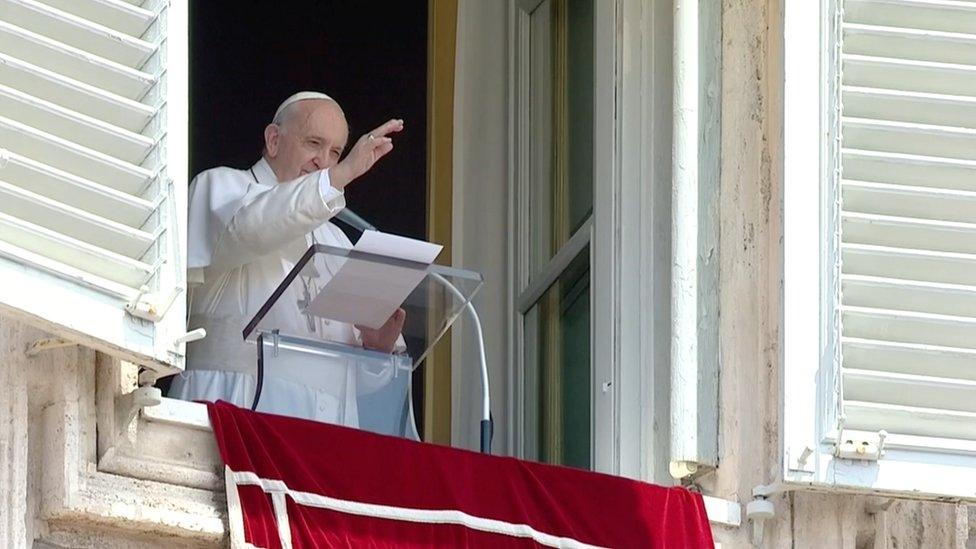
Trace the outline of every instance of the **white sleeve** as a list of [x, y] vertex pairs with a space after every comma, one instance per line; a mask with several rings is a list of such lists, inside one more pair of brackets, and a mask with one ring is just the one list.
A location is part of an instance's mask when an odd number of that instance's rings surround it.
[[322, 170], [256, 193], [248, 193], [220, 236], [215, 247], [210, 267], [219, 273], [249, 262], [257, 258], [271, 253], [288, 243], [304, 236], [336, 215], [345, 205], [344, 194], [330, 185], [328, 170]]
[[248, 181], [238, 175], [238, 171], [226, 168], [216, 168], [199, 173], [190, 183], [188, 197], [188, 275], [190, 283], [203, 283], [203, 270], [211, 264], [217, 241], [242, 203], [249, 188]]

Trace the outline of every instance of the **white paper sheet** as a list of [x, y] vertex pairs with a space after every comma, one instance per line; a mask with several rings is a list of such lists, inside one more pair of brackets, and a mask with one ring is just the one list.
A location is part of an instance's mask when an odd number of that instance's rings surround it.
[[428, 242], [400, 236], [388, 234], [377, 231], [365, 231], [361, 236], [353, 249], [359, 251], [427, 264], [431, 264], [440, 252], [444, 246]]
[[[377, 329], [384, 324], [424, 278], [426, 274], [425, 270], [376, 263], [348, 257], [307, 309], [310, 313], [328, 319]], [[431, 264], [441, 250], [442, 246], [409, 238], [368, 230], [361, 237], [354, 250], [427, 264]]]

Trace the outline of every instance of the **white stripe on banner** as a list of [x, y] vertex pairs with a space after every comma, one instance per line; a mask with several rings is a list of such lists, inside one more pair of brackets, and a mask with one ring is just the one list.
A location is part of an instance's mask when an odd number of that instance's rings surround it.
[[[529, 538], [544, 546], [561, 548], [598, 549], [599, 546], [587, 544], [572, 538], [558, 536], [541, 532], [526, 524], [518, 524], [471, 515], [459, 510], [429, 510], [373, 504], [340, 499], [313, 493], [293, 490], [280, 480], [264, 479], [249, 471], [235, 472], [227, 468], [226, 473], [238, 485], [253, 485], [261, 487], [266, 493], [286, 495], [290, 496], [296, 503], [310, 507], [327, 509], [355, 515], [417, 523], [460, 525], [475, 530], [496, 534], [522, 538]], [[278, 522], [280, 534], [282, 519], [278, 518]], [[288, 541], [290, 546], [290, 528], [288, 528]], [[286, 539], [282, 536], [283, 546]], [[287, 523], [287, 515], [283, 519]]]
[[289, 517], [287, 511], [286, 494], [281, 492], [272, 492], [271, 495], [276, 520], [279, 539], [283, 549], [292, 549], [292, 542]]
[[243, 526], [243, 516], [237, 484], [234, 480], [233, 471], [225, 465], [225, 489], [227, 501], [228, 511], [229, 534], [232, 548], [237, 549], [264, 549], [255, 546], [245, 541]]

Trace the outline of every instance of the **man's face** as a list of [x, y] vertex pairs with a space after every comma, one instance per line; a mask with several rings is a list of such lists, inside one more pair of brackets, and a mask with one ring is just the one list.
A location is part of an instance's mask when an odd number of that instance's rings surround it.
[[298, 102], [291, 106], [292, 110], [279, 125], [269, 125], [265, 132], [266, 152], [270, 163], [280, 181], [288, 181], [309, 173], [334, 166], [338, 161], [346, 145], [348, 137], [348, 125], [340, 108], [336, 103], [326, 100], [307, 100]]

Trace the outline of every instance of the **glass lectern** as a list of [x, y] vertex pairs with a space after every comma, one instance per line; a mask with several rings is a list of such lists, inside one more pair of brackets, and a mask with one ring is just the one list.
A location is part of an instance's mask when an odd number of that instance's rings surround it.
[[[251, 408], [260, 411], [287, 414], [409, 438], [418, 439], [413, 419], [411, 384], [412, 371], [421, 364], [482, 285], [482, 275], [471, 271], [316, 244], [306, 252], [243, 330], [244, 339], [256, 345], [256, 381]], [[401, 334], [386, 337], [387, 349], [367, 348], [376, 343], [369, 330], [380, 330], [398, 308], [406, 312]], [[295, 386], [313, 390], [315, 398], [304, 404], [276, 401], [287, 397]]]

